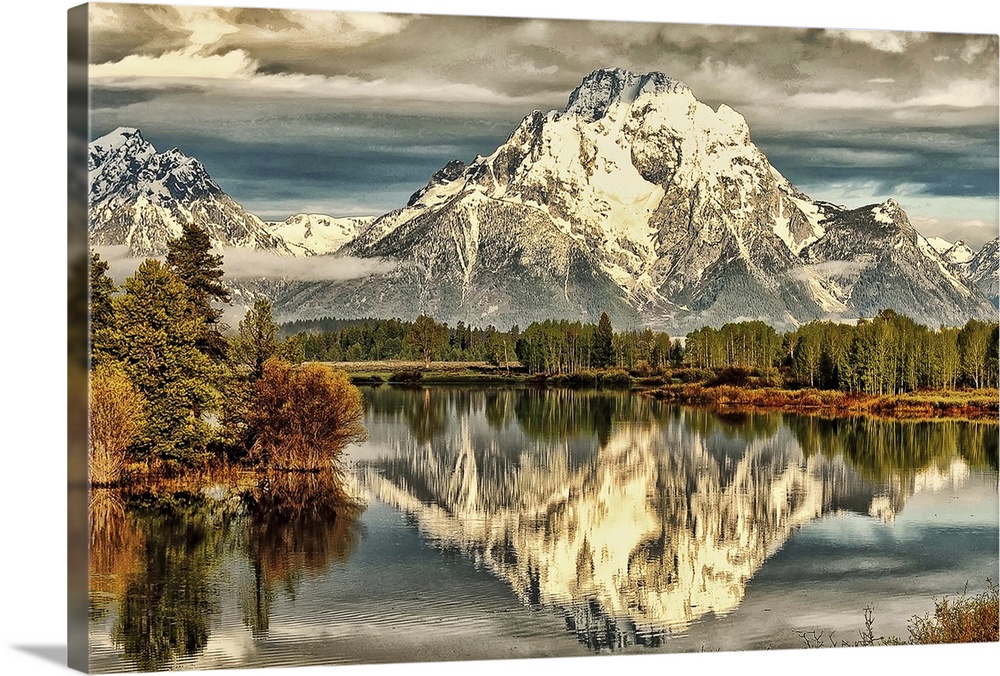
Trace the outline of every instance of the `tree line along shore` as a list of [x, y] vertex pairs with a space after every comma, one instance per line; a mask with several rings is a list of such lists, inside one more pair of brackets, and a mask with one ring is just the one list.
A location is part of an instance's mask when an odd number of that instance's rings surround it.
[[688, 333], [683, 340], [650, 329], [615, 331], [605, 313], [597, 324], [553, 320], [502, 331], [494, 327], [472, 327], [459, 322], [453, 327], [422, 315], [412, 322], [398, 319], [318, 320], [293, 322], [281, 326], [286, 339], [300, 346], [304, 360], [327, 362], [349, 373], [356, 384], [413, 384], [511, 383], [563, 387], [630, 387], [664, 400], [687, 404], [785, 409], [897, 417], [943, 417], [985, 419], [998, 418], [998, 324], [971, 320], [963, 326], [931, 329], [889, 309], [853, 325], [817, 320], [782, 334], [760, 321], [732, 322], [717, 329], [707, 327]]
[[88, 351], [70, 357], [89, 371], [89, 465], [92, 484], [117, 484], [136, 476], [174, 473], [222, 462], [252, 469], [307, 470], [334, 469], [345, 446], [365, 438], [360, 383], [520, 383], [560, 387], [630, 387], [659, 398], [689, 404], [765, 407], [911, 417], [997, 418], [998, 324], [972, 320], [957, 328], [928, 328], [888, 309], [855, 325], [815, 321], [783, 334], [758, 320], [690, 331], [682, 340], [651, 329], [615, 331], [606, 312], [596, 324], [554, 319], [502, 331], [494, 327], [449, 326], [423, 314], [412, 321], [397, 319], [314, 320], [277, 326], [267, 299], [258, 299], [234, 331], [223, 325], [220, 306], [230, 302], [220, 256], [213, 254], [206, 231], [192, 225], [169, 244], [165, 261], [147, 258], [119, 288], [108, 275], [108, 263], [92, 252], [84, 267], [89, 315]]

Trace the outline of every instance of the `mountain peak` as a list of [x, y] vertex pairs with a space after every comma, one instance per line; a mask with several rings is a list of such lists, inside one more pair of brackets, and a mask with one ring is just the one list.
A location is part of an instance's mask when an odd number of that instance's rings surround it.
[[641, 93], [690, 93], [690, 89], [683, 83], [657, 71], [641, 74], [620, 68], [601, 68], [593, 71], [584, 78], [579, 86], [571, 93], [565, 109], [566, 113], [576, 114], [593, 122], [603, 117], [612, 104], [619, 102], [632, 103]]
[[146, 142], [141, 132], [138, 128], [130, 127], [119, 127], [114, 130], [98, 138], [91, 142], [91, 146], [97, 146], [109, 151], [116, 149], [126, 144], [130, 141], [134, 141], [140, 143]]

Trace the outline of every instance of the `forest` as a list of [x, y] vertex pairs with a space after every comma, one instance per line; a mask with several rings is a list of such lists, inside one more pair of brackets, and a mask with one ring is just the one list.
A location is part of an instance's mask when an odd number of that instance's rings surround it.
[[998, 375], [998, 324], [971, 320], [962, 327], [929, 328], [891, 310], [883, 310], [877, 316], [850, 324], [815, 320], [783, 334], [761, 321], [733, 322], [719, 328], [705, 327], [687, 334], [682, 341], [651, 329], [615, 332], [606, 313], [597, 324], [556, 320], [532, 323], [523, 330], [516, 325], [503, 332], [495, 327], [470, 327], [459, 321], [454, 328], [423, 315], [413, 322], [398, 319], [320, 320], [294, 322], [282, 326], [282, 334], [301, 347], [304, 360], [351, 362], [415, 359], [449, 361], [486, 362], [500, 369], [514, 364], [526, 373], [556, 376], [605, 369], [620, 369], [637, 377], [680, 376], [685, 380], [710, 381], [724, 371], [746, 371], [768, 384], [883, 395], [927, 389], [995, 388]]

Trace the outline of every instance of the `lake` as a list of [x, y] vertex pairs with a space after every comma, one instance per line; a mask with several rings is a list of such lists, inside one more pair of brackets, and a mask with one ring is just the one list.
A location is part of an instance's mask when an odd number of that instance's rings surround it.
[[907, 636], [907, 619], [933, 611], [934, 598], [976, 593], [998, 578], [998, 430], [996, 422], [910, 422], [755, 413], [722, 413], [672, 406], [626, 392], [482, 388], [382, 388], [365, 388], [367, 441], [346, 451], [343, 476], [288, 474], [242, 490], [220, 485], [171, 494], [92, 491], [90, 623], [92, 671], [229, 668], [323, 664], [803, 647], [802, 632], [834, 632], [837, 640], [857, 641], [867, 606], [873, 609], [876, 635]]

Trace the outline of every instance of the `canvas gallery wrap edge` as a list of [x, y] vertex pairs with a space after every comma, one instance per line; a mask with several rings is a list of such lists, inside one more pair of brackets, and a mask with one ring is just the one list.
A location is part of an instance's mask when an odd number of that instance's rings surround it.
[[997, 640], [997, 35], [248, 8], [92, 3], [69, 11], [70, 309], [69, 663], [80, 671], [109, 672], [675, 653]]

